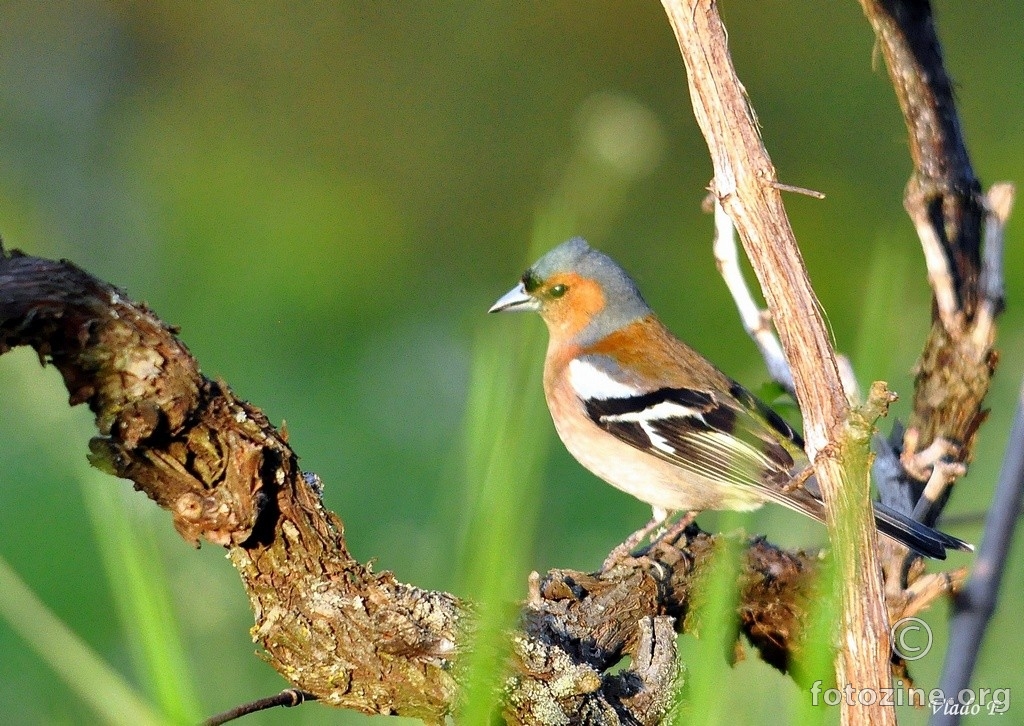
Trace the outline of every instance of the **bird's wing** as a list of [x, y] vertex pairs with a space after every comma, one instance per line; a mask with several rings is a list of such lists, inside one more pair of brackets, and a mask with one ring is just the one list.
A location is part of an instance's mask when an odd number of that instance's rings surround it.
[[782, 418], [735, 382], [728, 393], [685, 387], [665, 387], [644, 391], [607, 355], [586, 355], [574, 360], [570, 367], [570, 380], [589, 418], [602, 429], [640, 450], [672, 463], [689, 472], [719, 482], [758, 489], [765, 497], [804, 510], [803, 502], [785, 501], [791, 498], [785, 490], [798, 459], [802, 459], [803, 443], [799, 436]]

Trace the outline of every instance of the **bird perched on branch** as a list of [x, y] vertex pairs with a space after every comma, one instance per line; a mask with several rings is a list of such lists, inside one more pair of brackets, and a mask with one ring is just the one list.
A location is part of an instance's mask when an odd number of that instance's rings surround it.
[[[626, 272], [608, 256], [592, 248], [582, 239], [576, 237], [549, 251], [524, 273], [519, 284], [500, 299], [488, 311], [538, 311], [547, 325], [550, 335], [543, 376], [545, 397], [557, 432], [570, 453], [593, 474], [654, 507], [654, 520], [631, 537], [631, 547], [674, 511], [694, 513], [706, 509], [752, 510], [771, 500], [822, 522], [825, 512], [820, 490], [810, 471], [802, 439], [778, 414], [676, 337], [657, 319]], [[874, 509], [878, 531], [925, 556], [944, 560], [947, 548], [972, 549], [966, 542], [934, 530], [876, 501]]]

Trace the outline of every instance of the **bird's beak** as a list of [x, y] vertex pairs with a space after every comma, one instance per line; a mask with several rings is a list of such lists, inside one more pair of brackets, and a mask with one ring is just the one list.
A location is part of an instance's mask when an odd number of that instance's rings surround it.
[[538, 311], [540, 308], [540, 301], [526, 292], [524, 284], [521, 282], [515, 287], [494, 303], [488, 311], [490, 313], [505, 311]]

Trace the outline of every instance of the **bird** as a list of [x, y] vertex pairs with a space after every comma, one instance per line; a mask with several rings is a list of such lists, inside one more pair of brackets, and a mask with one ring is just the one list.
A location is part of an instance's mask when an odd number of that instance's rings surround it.
[[[628, 550], [666, 521], [672, 512], [684, 512], [686, 523], [703, 510], [753, 510], [770, 501], [779, 504], [824, 523], [826, 509], [800, 436], [781, 416], [672, 333], [655, 315], [626, 271], [610, 257], [577, 236], [548, 251], [523, 274], [518, 284], [490, 307], [489, 312], [538, 311], [550, 334], [543, 371], [544, 394], [554, 426], [568, 452], [592, 474], [653, 507], [653, 520], [626, 540]], [[935, 530], [877, 501], [872, 503], [878, 532], [927, 557], [945, 560], [947, 549], [971, 550], [969, 543]]]

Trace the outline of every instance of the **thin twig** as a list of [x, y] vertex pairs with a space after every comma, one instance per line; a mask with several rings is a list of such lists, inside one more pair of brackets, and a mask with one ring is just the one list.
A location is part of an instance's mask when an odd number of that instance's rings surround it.
[[794, 185], [786, 184], [776, 181], [770, 183], [772, 187], [781, 191], [789, 192], [798, 194], [821, 200], [825, 199], [825, 193], [807, 188]]
[[772, 379], [777, 382], [792, 396], [796, 396], [791, 370], [772, 327], [768, 311], [760, 308], [755, 301], [740, 268], [735, 233], [735, 226], [717, 198], [712, 195], [715, 229], [713, 252], [718, 270], [732, 296], [744, 328], [758, 347]]
[[926, 518], [929, 511], [933, 509], [955, 482], [966, 474], [966, 465], [956, 461], [936, 461], [931, 468], [931, 473], [923, 490], [915, 506], [911, 516], [918, 521], [922, 521]]
[[[734, 224], [715, 195], [710, 194], [708, 204], [714, 212], [715, 229], [713, 252], [718, 270], [733, 299], [745, 330], [758, 347], [772, 380], [781, 385], [786, 392], [795, 399], [796, 394], [791, 371], [771, 322], [771, 316], [768, 310], [760, 308], [754, 299], [740, 267]], [[836, 357], [840, 378], [849, 403], [854, 405], [860, 402], [860, 393], [855, 373], [848, 358], [837, 353]], [[785, 185], [772, 185], [781, 190], [798, 190]], [[804, 190], [812, 196], [820, 193]]]
[[919, 578], [905, 591], [906, 601], [897, 620], [918, 615], [932, 605], [938, 598], [951, 593], [955, 594], [961, 590], [967, 578], [968, 572], [966, 568], [960, 568], [946, 572], [930, 573]]
[[982, 298], [974, 331], [975, 346], [982, 347], [993, 337], [992, 325], [996, 316], [1002, 311], [1004, 304], [1004, 273], [1003, 260], [1005, 227], [1013, 206], [1015, 194], [1015, 186], [1007, 182], [992, 184], [986, 196], [985, 211], [985, 227], [981, 282]]
[[[986, 520], [983, 540], [971, 576], [954, 601], [954, 614], [950, 623], [950, 636], [940, 686], [944, 694], [955, 695], [969, 686], [988, 624], [995, 609], [1009, 551], [1018, 522], [1020, 509], [1024, 500], [1024, 387], [1022, 387], [995, 493]], [[936, 726], [950, 726], [959, 723], [960, 716], [939, 712], [933, 716], [931, 723]]]
[[907, 203], [907, 209], [919, 238], [924, 255], [928, 279], [935, 298], [937, 314], [948, 331], [957, 328], [959, 308], [950, 264], [941, 239], [924, 205]]
[[203, 722], [203, 726], [219, 726], [247, 715], [272, 708], [279, 707], [292, 707], [300, 705], [305, 702], [317, 700], [316, 696], [310, 693], [296, 689], [286, 689], [276, 695], [255, 700], [235, 707], [212, 717]]

